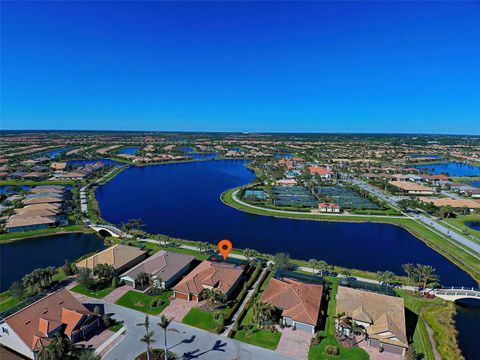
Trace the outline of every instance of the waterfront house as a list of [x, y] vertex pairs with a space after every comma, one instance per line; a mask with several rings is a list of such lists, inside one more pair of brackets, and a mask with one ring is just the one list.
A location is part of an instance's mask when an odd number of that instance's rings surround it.
[[113, 266], [115, 268], [117, 275], [136, 265], [146, 257], [146, 252], [136, 247], [119, 244], [117, 244], [78, 262], [76, 264], [78, 268], [87, 268], [93, 270], [97, 264], [105, 264]]
[[34, 230], [43, 229], [56, 226], [56, 221], [54, 218], [47, 216], [40, 216], [36, 214], [30, 214], [27, 216], [17, 215], [13, 215], [6, 221], [5, 228], [7, 232], [18, 232]]
[[65, 170], [65, 169], [67, 165], [65, 162], [52, 162], [50, 166], [51, 169], [55, 171], [61, 171]]
[[196, 258], [193, 256], [184, 254], [161, 250], [143, 261], [121, 275], [121, 279], [126, 284], [135, 287], [135, 279], [139, 273], [144, 272], [152, 276], [153, 285], [157, 287], [167, 289], [184, 274], [190, 269], [192, 263]]
[[205, 260], [194, 269], [173, 288], [174, 292], [174, 297], [190, 301], [198, 301], [202, 300], [202, 295], [205, 289], [216, 289], [224, 294], [225, 294], [228, 299], [241, 281], [243, 273], [243, 269], [232, 264], [215, 262]]
[[294, 179], [280, 179], [275, 182], [275, 185], [280, 186], [295, 186], [297, 185], [297, 181]]
[[336, 314], [344, 314], [344, 316], [352, 322], [344, 322], [337, 320], [335, 325], [337, 332], [347, 336], [352, 336], [353, 327], [348, 324], [355, 323], [359, 328], [363, 328], [366, 333], [367, 344], [372, 347], [378, 348], [382, 347], [385, 352], [403, 355], [408, 348], [408, 343], [406, 335], [405, 313], [404, 302], [403, 298], [385, 295], [341, 286], [339, 286], [336, 297]]
[[81, 303], [67, 290], [64, 288], [56, 292], [49, 294], [41, 299], [11, 315], [5, 318], [0, 321], [0, 344], [11, 349], [16, 352], [34, 360], [38, 351], [49, 344], [54, 337], [58, 334], [66, 336], [74, 343], [83, 340], [99, 327], [100, 324], [98, 315], [91, 312]]
[[432, 203], [437, 207], [446, 206], [450, 206], [455, 209], [459, 209], [466, 208], [470, 211], [472, 211], [476, 209], [480, 209], [480, 202], [472, 199], [463, 199], [441, 198], [424, 198], [422, 197], [418, 199], [423, 202]]
[[310, 284], [301, 282], [287, 277], [279, 279], [275, 278], [271, 278], [266, 287], [259, 300], [260, 302], [271, 303], [281, 314], [283, 324], [292, 326], [299, 330], [303, 330], [308, 332], [314, 334], [319, 321], [319, 317], [323, 290], [323, 286], [318, 284]]

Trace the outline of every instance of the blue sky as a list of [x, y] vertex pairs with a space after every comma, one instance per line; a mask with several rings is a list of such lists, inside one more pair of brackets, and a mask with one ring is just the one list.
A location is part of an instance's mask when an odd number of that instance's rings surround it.
[[1, 89], [1, 129], [75, 129], [308, 132], [383, 132], [480, 134], [480, 4], [473, 2], [259, 2], [2, 2]]

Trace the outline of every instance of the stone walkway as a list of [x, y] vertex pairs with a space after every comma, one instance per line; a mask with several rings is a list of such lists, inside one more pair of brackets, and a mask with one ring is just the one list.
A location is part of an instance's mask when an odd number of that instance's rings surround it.
[[126, 293], [131, 290], [135, 290], [132, 286], [124, 285], [122, 286], [117, 288], [103, 298], [106, 302], [113, 303], [114, 303]]
[[308, 359], [308, 353], [311, 341], [313, 335], [307, 331], [299, 330], [293, 330], [290, 326], [290, 328], [279, 329], [282, 334], [276, 351], [283, 354], [290, 356], [297, 359]]
[[205, 301], [198, 302], [185, 300], [176, 298], [172, 298], [169, 305], [162, 311], [161, 315], [165, 315], [169, 319], [179, 322], [181, 322], [184, 316], [189, 312], [191, 308], [198, 307], [202, 306], [205, 302]]

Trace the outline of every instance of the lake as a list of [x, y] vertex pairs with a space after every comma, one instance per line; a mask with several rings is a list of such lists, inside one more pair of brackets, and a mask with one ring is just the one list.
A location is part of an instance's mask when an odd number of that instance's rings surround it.
[[465, 225], [475, 230], [476, 230], [480, 231], [480, 221], [467, 221], [469, 222], [465, 222]]
[[63, 148], [50, 151], [35, 155], [35, 157], [40, 157], [45, 156], [54, 159], [60, 155], [61, 153], [69, 151], [75, 149], [70, 147], [68, 148]]
[[480, 167], [457, 162], [449, 162], [445, 163], [438, 163], [434, 164], [416, 165], [412, 167], [421, 170], [430, 174], [438, 174], [447, 173], [451, 176], [480, 176]]
[[244, 166], [244, 160], [220, 160], [215, 161], [148, 166], [128, 168], [106, 184], [99, 187], [96, 193], [101, 212], [107, 221], [118, 224], [139, 217], [146, 223], [145, 230], [151, 233], [160, 233], [179, 238], [215, 243], [224, 238], [230, 239], [236, 248], [253, 248], [266, 253], [287, 252], [294, 258], [304, 259], [317, 258], [337, 265], [373, 271], [389, 270], [402, 275], [401, 265], [406, 262], [428, 264], [436, 268], [443, 285], [457, 285], [472, 286], [476, 283], [464, 272], [402, 228], [390, 224], [327, 222], [285, 219], [255, 215], [239, 211], [223, 204], [219, 196], [224, 190], [248, 183], [255, 175]]
[[1, 275], [0, 288], [0, 292], [8, 289], [13, 281], [19, 280], [25, 275], [37, 268], [52, 266], [57, 267], [64, 264], [65, 259], [73, 261], [84, 255], [104, 248], [103, 239], [95, 234], [75, 233], [37, 237], [0, 244], [0, 270]]
[[137, 147], [125, 147], [127, 148], [123, 148], [117, 152], [119, 153], [117, 154], [123, 154], [134, 155], [138, 152], [139, 148]]

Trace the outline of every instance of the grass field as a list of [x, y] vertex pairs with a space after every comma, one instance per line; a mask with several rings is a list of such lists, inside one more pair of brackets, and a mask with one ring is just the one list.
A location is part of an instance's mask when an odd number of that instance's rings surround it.
[[201, 329], [209, 331], [214, 331], [222, 323], [214, 318], [214, 312], [206, 312], [201, 310], [197, 308], [192, 308], [185, 316], [181, 322], [188, 325], [194, 326]]
[[474, 236], [480, 244], [480, 231], [471, 228], [466, 225], [465, 226], [465, 222], [480, 222], [480, 214], [470, 214], [468, 215], [458, 215], [454, 218], [452, 218], [444, 219], [444, 222], [456, 228], [462, 232], [466, 232]]
[[[156, 315], [163, 311], [169, 304], [170, 302], [169, 300], [173, 293], [172, 291], [165, 291], [160, 295], [156, 296], [152, 296], [134, 291], [129, 291], [115, 302], [117, 304], [123, 306], [146, 313], [153, 315]], [[150, 303], [154, 300], [162, 300], [162, 305], [157, 307], [152, 307]]]
[[92, 291], [80, 285], [77, 285], [71, 289], [71, 291], [85, 295], [91, 297], [98, 299], [102, 299], [103, 298], [114, 290], [114, 288], [112, 287], [107, 287], [103, 289], [96, 291]]
[[80, 232], [91, 233], [95, 231], [89, 229], [82, 225], [71, 225], [69, 226], [34, 230], [30, 231], [20, 232], [1, 234], [0, 237], [0, 243], [7, 242], [24, 239], [26, 238], [37, 237], [56, 234], [74, 232]]

